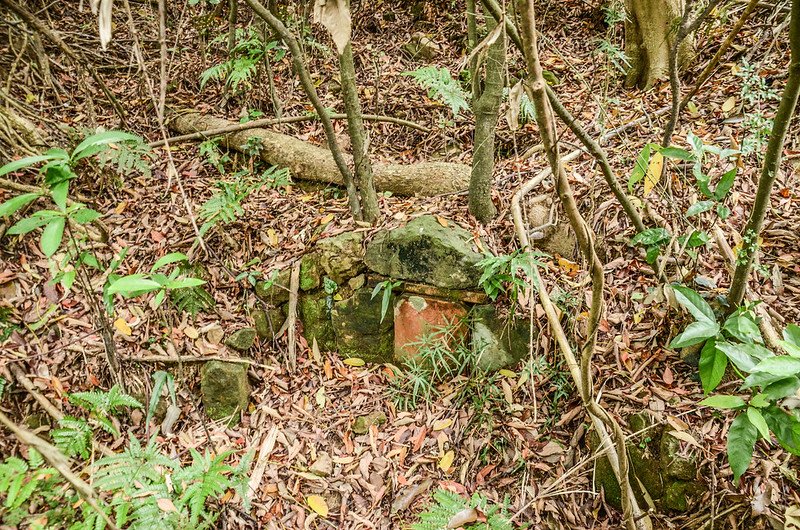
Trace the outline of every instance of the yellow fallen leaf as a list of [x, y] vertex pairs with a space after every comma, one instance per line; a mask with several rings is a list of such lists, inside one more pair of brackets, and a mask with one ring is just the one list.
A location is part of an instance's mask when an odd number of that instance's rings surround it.
[[650, 159], [647, 172], [644, 181], [644, 196], [646, 197], [660, 180], [662, 175], [664, 162], [664, 156], [659, 152], [655, 152]]
[[561, 257], [559, 257], [557, 261], [560, 268], [568, 273], [579, 272], [579, 266], [575, 263], [571, 261]]
[[438, 420], [434, 422], [433, 427], [432, 426], [433, 431], [440, 431], [445, 429], [449, 427], [453, 424], [453, 420], [451, 419], [445, 419], [441, 420]]
[[121, 201], [115, 208], [114, 212], [118, 215], [122, 213], [126, 209], [128, 205], [127, 201]]
[[455, 455], [453, 450], [449, 450], [443, 455], [439, 461], [438, 465], [441, 470], [445, 472], [448, 472], [452, 465], [454, 460]]
[[118, 330], [122, 334], [126, 336], [131, 336], [132, 332], [131, 328], [126, 321], [122, 318], [117, 318], [113, 324], [114, 328]]
[[514, 378], [516, 377], [516, 373], [510, 370], [506, 369], [502, 369], [498, 371], [499, 374], [509, 378]]
[[329, 223], [335, 218], [334, 214], [329, 214], [325, 216], [320, 220], [320, 225], [324, 225]]
[[196, 339], [199, 337], [199, 333], [197, 329], [192, 326], [186, 326], [183, 330], [184, 334], [191, 339]]
[[267, 231], [268, 239], [271, 246], [276, 247], [278, 246], [278, 239], [276, 231], [273, 228], [269, 228]]
[[440, 216], [436, 216], [436, 219], [437, 221], [442, 227], [447, 228], [449, 224], [448, 220]]
[[322, 496], [316, 495], [311, 495], [306, 498], [308, 504], [311, 509], [319, 515], [323, 517], [327, 517], [329, 512], [328, 506], [325, 500]]
[[731, 96], [724, 102], [722, 106], [722, 110], [725, 114], [730, 112], [735, 108], [736, 104], [736, 98], [735, 96]]
[[343, 360], [342, 362], [346, 365], [357, 367], [363, 366], [365, 365], [365, 361], [364, 360], [360, 358], [352, 357], [353, 358], [348, 358]]

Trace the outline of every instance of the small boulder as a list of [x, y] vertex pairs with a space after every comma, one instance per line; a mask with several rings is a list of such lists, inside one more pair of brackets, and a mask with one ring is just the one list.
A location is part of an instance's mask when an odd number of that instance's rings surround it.
[[528, 355], [530, 340], [530, 323], [527, 319], [519, 318], [502, 318], [498, 316], [495, 307], [491, 305], [474, 306], [472, 313], [472, 349], [479, 358], [477, 365], [484, 370], [491, 371], [514, 365]]
[[310, 346], [316, 338], [319, 349], [327, 351], [333, 351], [337, 348], [334, 331], [331, 321], [331, 310], [333, 303], [333, 297], [323, 292], [303, 293], [299, 298], [298, 306], [300, 318], [303, 324], [303, 335]]
[[[577, 246], [577, 241], [573, 232], [568, 222], [557, 222], [555, 226], [548, 226], [540, 231], [531, 234], [531, 242], [533, 246], [542, 251], [553, 256], [557, 255], [570, 259], [574, 256]], [[534, 228], [550, 223], [550, 208], [542, 203], [538, 203], [530, 206], [528, 216], [528, 225]]]
[[327, 275], [335, 282], [340, 285], [359, 274], [364, 268], [363, 232], [346, 232], [335, 236], [320, 240], [317, 244], [317, 250], [319, 254], [319, 263]]
[[290, 277], [291, 273], [290, 269], [280, 270], [274, 280], [257, 282], [255, 287], [256, 295], [270, 305], [279, 305], [288, 301], [290, 296]]
[[414, 59], [429, 61], [435, 58], [441, 51], [441, 46], [435, 42], [428, 36], [423, 33], [415, 33], [411, 38], [409, 42], [401, 47]]
[[314, 254], [306, 254], [302, 259], [300, 264], [299, 279], [299, 288], [303, 291], [311, 291], [319, 287], [321, 283], [322, 271], [318, 255]]
[[353, 424], [352, 429], [353, 433], [360, 435], [367, 433], [372, 425], [376, 425], [379, 426], [385, 424], [387, 420], [386, 414], [380, 411], [376, 411], [368, 414], [357, 417]]
[[386, 313], [382, 317], [382, 296], [378, 295], [373, 299], [371, 288], [360, 288], [350, 298], [335, 302], [331, 314], [333, 327], [336, 337], [336, 343], [339, 355], [344, 358], [357, 357], [369, 362], [384, 363], [393, 361], [394, 340], [393, 327], [394, 316], [391, 300]]
[[379, 274], [395, 279], [409, 280], [451, 289], [468, 289], [477, 287], [481, 272], [475, 265], [484, 257], [473, 248], [473, 238], [471, 233], [457, 226], [444, 227], [434, 216], [426, 215], [412, 220], [403, 227], [379, 232], [367, 246], [365, 260], [367, 267]]
[[201, 377], [201, 385], [202, 401], [207, 415], [215, 420], [227, 418], [238, 412], [246, 410], [248, 404], [250, 392], [246, 365], [239, 363], [216, 361], [209, 361], [203, 366]]
[[228, 347], [240, 352], [246, 352], [254, 345], [257, 333], [256, 334], [256, 329], [247, 327], [236, 331], [227, 338], [224, 343]]
[[272, 340], [285, 321], [285, 317], [281, 308], [271, 307], [265, 310], [259, 309], [255, 309], [251, 311], [251, 315], [254, 321], [256, 332], [259, 338]]

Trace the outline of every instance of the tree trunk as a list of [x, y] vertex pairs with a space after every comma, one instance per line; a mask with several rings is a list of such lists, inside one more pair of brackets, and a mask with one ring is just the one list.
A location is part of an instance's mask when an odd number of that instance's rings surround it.
[[373, 180], [373, 170], [368, 151], [368, 143], [363, 121], [362, 112], [357, 90], [352, 44], [348, 43], [340, 57], [340, 70], [342, 93], [345, 108], [347, 116], [348, 130], [353, 153], [355, 186], [360, 197], [363, 220], [373, 224], [378, 220], [380, 212]]
[[[482, 223], [486, 223], [498, 214], [491, 197], [495, 150], [495, 131], [497, 124], [503, 89], [503, 71], [506, 55], [505, 31], [498, 38], [489, 48], [485, 64], [485, 78], [482, 91], [477, 87], [473, 107], [476, 123], [474, 137], [473, 159], [469, 193], [469, 211]], [[489, 15], [486, 19], [487, 28], [490, 33], [498, 24]], [[478, 79], [480, 64], [473, 69], [473, 79]]]
[[[343, 178], [329, 150], [316, 146], [293, 137], [262, 128], [255, 128], [222, 136], [222, 144], [231, 149], [242, 150], [249, 138], [256, 137], [262, 146], [260, 157], [270, 164], [289, 169], [293, 178], [339, 185], [343, 185]], [[390, 164], [374, 164], [374, 186], [379, 190], [405, 196], [430, 196], [464, 191], [469, 187], [470, 167], [463, 164], [440, 162], [424, 162], [410, 165]], [[205, 116], [195, 112], [190, 112], [174, 116], [169, 126], [181, 135], [234, 126], [235, 122], [211, 116]], [[351, 163], [350, 156], [344, 155], [344, 163]]]
[[[670, 54], [677, 36], [678, 28], [684, 12], [685, 0], [625, 0], [627, 19], [625, 23], [625, 52], [631, 65], [626, 76], [625, 87], [632, 87], [636, 86], [644, 90], [648, 89], [658, 80], [666, 79], [669, 75]], [[679, 69], [684, 68], [690, 60], [693, 52], [693, 46], [690, 38], [685, 38], [678, 49], [677, 62]]]

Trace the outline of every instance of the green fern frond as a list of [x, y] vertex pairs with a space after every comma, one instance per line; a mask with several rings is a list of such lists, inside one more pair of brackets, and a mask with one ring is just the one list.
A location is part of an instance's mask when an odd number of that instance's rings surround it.
[[84, 420], [69, 416], [66, 416], [59, 420], [59, 428], [53, 430], [51, 434], [54, 444], [60, 449], [69, 457], [76, 456], [80, 456], [85, 459], [89, 458], [89, 453], [88, 449], [91, 443], [92, 435], [92, 430], [89, 424]]
[[513, 527], [504, 507], [490, 503], [485, 496], [475, 493], [470, 499], [466, 499], [452, 492], [440, 489], [433, 493], [434, 504], [419, 516], [420, 522], [411, 525], [411, 530], [445, 530], [454, 516], [465, 509], [472, 508], [478, 509], [485, 514], [487, 519], [485, 523], [475, 523], [470, 528], [489, 530], [511, 530]]
[[461, 86], [459, 82], [453, 78], [450, 72], [447, 68], [438, 68], [430, 66], [431, 67], [423, 67], [413, 71], [403, 73], [402, 75], [414, 78], [422, 87], [427, 89], [429, 97], [437, 100], [450, 107], [454, 116], [458, 116], [462, 110], [469, 109], [469, 95]]
[[182, 312], [187, 312], [193, 317], [202, 312], [210, 311], [215, 306], [215, 301], [212, 295], [202, 286], [194, 286], [192, 287], [170, 291], [170, 299], [178, 310]]

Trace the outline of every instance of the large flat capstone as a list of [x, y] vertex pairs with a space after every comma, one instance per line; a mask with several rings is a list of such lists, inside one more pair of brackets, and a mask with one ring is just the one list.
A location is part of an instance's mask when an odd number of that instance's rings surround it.
[[477, 287], [481, 272], [475, 265], [484, 257], [474, 249], [472, 233], [457, 226], [443, 226], [434, 216], [426, 215], [412, 220], [403, 227], [379, 232], [367, 246], [365, 260], [367, 267], [379, 274], [395, 279], [409, 280], [451, 289], [473, 289]]

